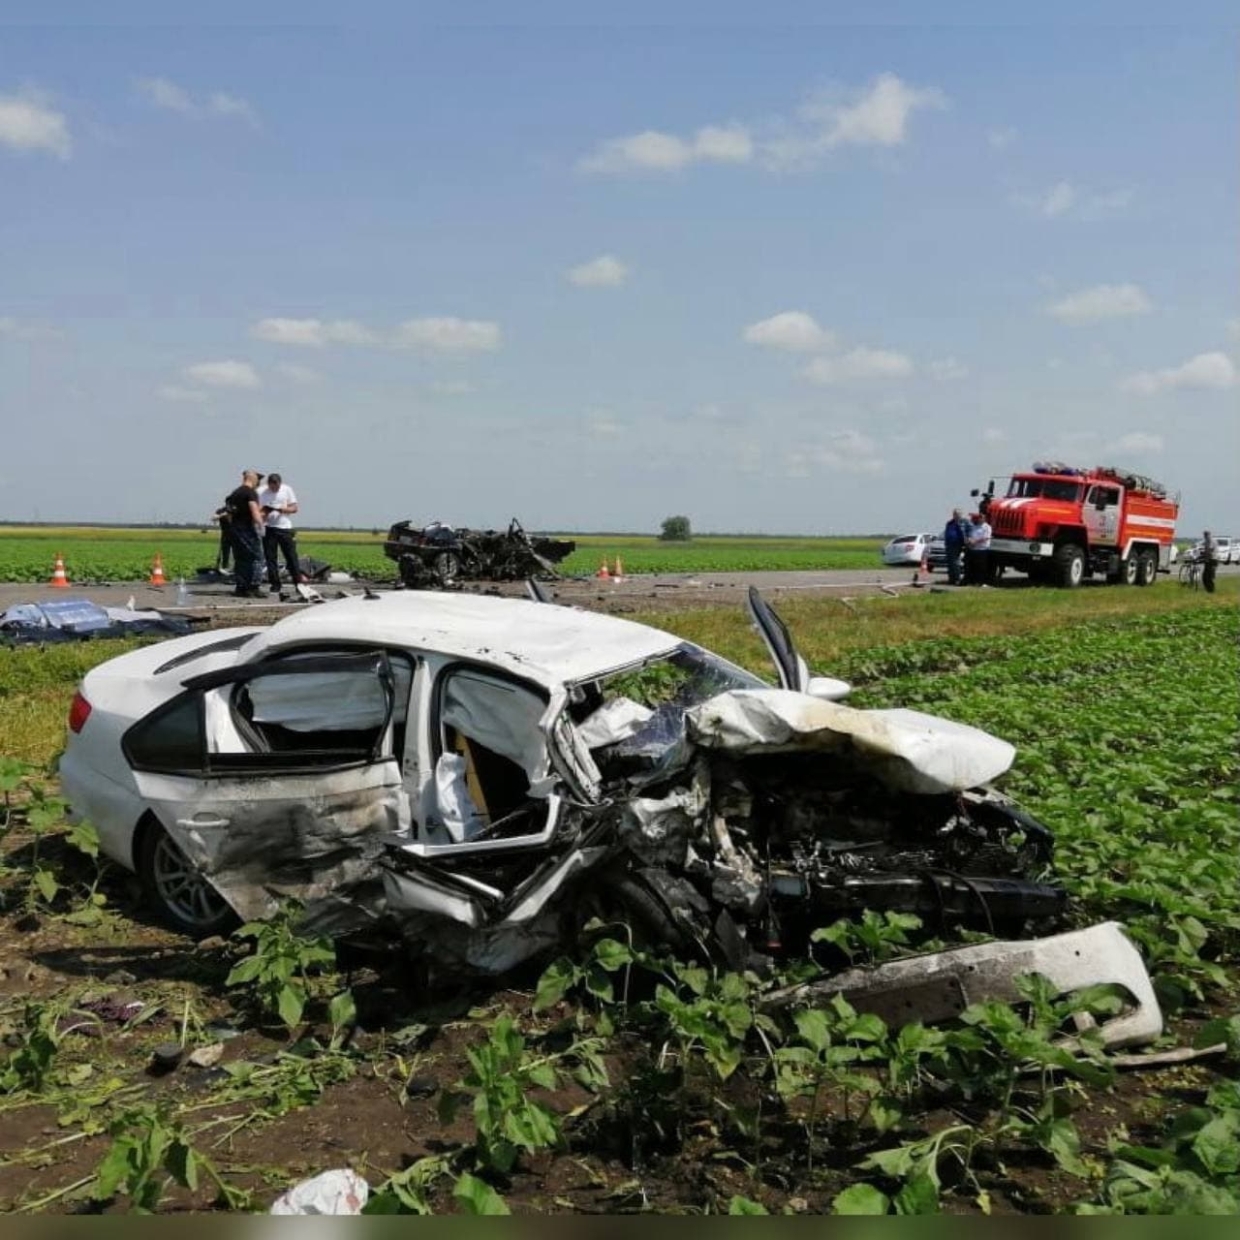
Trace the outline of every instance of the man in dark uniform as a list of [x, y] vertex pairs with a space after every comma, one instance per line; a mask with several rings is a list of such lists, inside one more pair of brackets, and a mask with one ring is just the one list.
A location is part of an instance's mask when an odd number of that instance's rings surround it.
[[261, 585], [264, 563], [262, 540], [264, 523], [256, 489], [263, 476], [259, 471], [244, 470], [241, 485], [229, 494], [226, 501], [235, 560], [235, 595], [239, 597], [262, 597]]
[[1218, 560], [1218, 551], [1217, 544], [1210, 530], [1204, 530], [1201, 547], [1202, 565], [1202, 585], [1207, 592], [1211, 593], [1215, 592], [1215, 582]]

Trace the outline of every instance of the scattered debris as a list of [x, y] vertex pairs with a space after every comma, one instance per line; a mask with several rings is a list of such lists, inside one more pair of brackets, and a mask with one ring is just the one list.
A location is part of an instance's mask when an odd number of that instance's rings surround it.
[[195, 1067], [205, 1069], [213, 1067], [219, 1062], [223, 1054], [224, 1046], [221, 1041], [196, 1048], [187, 1057], [186, 1062]]
[[360, 1215], [368, 1199], [370, 1190], [368, 1182], [351, 1169], [333, 1169], [301, 1182], [277, 1198], [270, 1210], [271, 1215]]
[[13, 605], [0, 614], [0, 643], [21, 644], [89, 640], [114, 637], [125, 637], [154, 633], [166, 635], [190, 633], [192, 626], [184, 619], [166, 615], [156, 610], [137, 611], [129, 607], [103, 607], [87, 599], [65, 598], [57, 600]]

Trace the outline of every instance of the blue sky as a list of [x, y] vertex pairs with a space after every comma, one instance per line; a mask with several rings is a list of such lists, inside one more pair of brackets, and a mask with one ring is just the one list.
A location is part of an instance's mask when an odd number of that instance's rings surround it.
[[0, 19], [0, 518], [196, 521], [210, 511], [244, 465], [280, 470], [299, 492], [305, 524], [383, 525], [401, 517], [485, 526], [517, 514], [532, 528], [655, 530], [664, 516], [686, 512], [698, 530], [843, 533], [934, 527], [972, 488], [1041, 457], [1136, 467], [1184, 492], [1183, 530], [1240, 528], [1235, 486], [1240, 355], [1236, 28], [1223, 5], [1178, 5], [1178, 26], [1160, 22], [1166, 6], [1096, 5], [1087, 24], [1058, 23], [1054, 4], [1031, 26], [980, 25], [993, 6], [938, 4], [934, 26], [913, 25], [926, 6], [832, 5], [830, 21], [806, 22], [817, 6], [720, 4], [625, 8], [623, 21], [582, 21], [588, 6], [507, 7], [216, 3], [203, 23], [185, 6], [130, 4], [35, 6], [16, 0]]

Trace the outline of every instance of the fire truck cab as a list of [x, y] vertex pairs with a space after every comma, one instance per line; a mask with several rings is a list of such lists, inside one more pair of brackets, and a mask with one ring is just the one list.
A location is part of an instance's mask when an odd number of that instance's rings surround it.
[[1012, 475], [1005, 496], [996, 495], [993, 479], [986, 492], [972, 491], [992, 530], [990, 562], [994, 575], [1009, 567], [1036, 579], [1072, 589], [1094, 575], [1114, 584], [1152, 585], [1159, 571], [1169, 571], [1180, 497], [1169, 497], [1165, 486], [1148, 476], [1110, 467], [1079, 469], [1057, 462], [1037, 462], [1029, 472]]

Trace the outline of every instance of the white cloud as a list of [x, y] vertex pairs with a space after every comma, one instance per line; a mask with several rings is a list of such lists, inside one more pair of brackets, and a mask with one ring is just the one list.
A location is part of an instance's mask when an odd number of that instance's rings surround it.
[[829, 358], [816, 358], [805, 368], [804, 375], [812, 382], [824, 385], [876, 378], [898, 378], [910, 375], [914, 368], [910, 359], [901, 353], [859, 346], [837, 357]]
[[614, 287], [622, 285], [628, 279], [629, 269], [621, 261], [610, 254], [606, 254], [571, 268], [566, 272], [569, 282], [579, 287]]
[[987, 134], [987, 140], [992, 149], [1003, 150], [1016, 140], [1019, 132], [1013, 127], [996, 127], [989, 130]]
[[322, 347], [328, 344], [343, 344], [358, 345], [379, 343], [377, 336], [362, 324], [352, 320], [323, 321], [316, 318], [296, 319], [276, 317], [265, 319], [252, 326], [250, 333], [252, 337], [271, 343], [308, 347]]
[[820, 352], [834, 347], [835, 337], [831, 331], [820, 326], [812, 316], [803, 311], [794, 310], [783, 312], [752, 324], [744, 329], [743, 338], [746, 342], [768, 348], [791, 352]]
[[206, 386], [242, 389], [254, 389], [261, 386], [261, 381], [256, 371], [249, 363], [232, 360], [205, 362], [186, 367], [184, 373], [189, 380]]
[[946, 100], [938, 89], [922, 89], [909, 86], [894, 74], [884, 73], [874, 80], [868, 89], [855, 95], [853, 103], [843, 106], [826, 98], [812, 102], [801, 109], [801, 116], [823, 125], [819, 140], [827, 147], [852, 144], [861, 145], [895, 146], [904, 143], [909, 119], [914, 111], [927, 108], [943, 108]]
[[747, 163], [753, 156], [753, 142], [747, 130], [738, 126], [705, 126], [690, 139], [656, 130], [648, 130], [602, 142], [592, 154], [578, 162], [582, 171], [612, 174], [677, 171], [693, 163]]
[[319, 383], [323, 380], [320, 372], [302, 365], [291, 363], [283, 363], [276, 366], [276, 371], [283, 377], [294, 383], [305, 386]]
[[264, 319], [250, 326], [250, 336], [265, 342], [299, 347], [320, 348], [330, 345], [372, 346], [402, 349], [421, 348], [447, 353], [463, 353], [495, 350], [501, 345], [501, 332], [498, 324], [489, 321], [469, 320], [447, 316], [410, 319], [387, 331], [373, 329], [355, 320], [298, 319], [278, 317]]
[[1071, 184], [1065, 181], [1060, 181], [1050, 189], [1041, 201], [1040, 210], [1043, 215], [1052, 218], [1059, 216], [1067, 212], [1075, 204], [1077, 197], [1077, 192]]
[[209, 395], [199, 389], [189, 388], [177, 385], [166, 385], [159, 388], [156, 393], [160, 398], [170, 402], [192, 404], [203, 404], [207, 402]]
[[71, 155], [72, 144], [67, 122], [63, 114], [50, 107], [46, 96], [33, 92], [14, 95], [0, 95], [0, 145], [19, 152], [47, 151], [65, 160]]
[[242, 119], [254, 127], [258, 127], [258, 117], [251, 104], [244, 99], [230, 93], [215, 91], [199, 102], [182, 86], [164, 77], [151, 77], [136, 80], [135, 85], [138, 92], [155, 107], [180, 113], [184, 115], [234, 117]]
[[1000, 428], [989, 427], [983, 429], [981, 437], [984, 444], [990, 446], [995, 446], [1005, 444], [1007, 440], [1006, 432]]
[[938, 381], [951, 381], [966, 378], [970, 372], [967, 366], [960, 362], [953, 356], [931, 361], [929, 371], [932, 378]]
[[1146, 314], [1154, 308], [1142, 289], [1134, 284], [1128, 283], [1119, 285], [1099, 285], [1077, 291], [1048, 307], [1046, 312], [1064, 323], [1076, 325], [1108, 319]]
[[257, 115], [251, 104], [244, 99], [224, 92], [216, 92], [211, 95], [206, 108], [213, 114], [221, 116], [234, 116], [242, 119], [256, 128], [259, 123]]
[[1123, 212], [1132, 202], [1135, 193], [1128, 188], [1105, 191], [1091, 190], [1062, 179], [1042, 193], [1032, 197], [1016, 195], [1014, 202], [1049, 219], [1065, 217], [1094, 221], [1111, 218]]
[[1140, 395], [1151, 395], [1175, 389], [1220, 390], [1236, 386], [1238, 379], [1236, 367], [1226, 354], [1217, 351], [1197, 355], [1177, 367], [1136, 373], [1121, 382], [1121, 390]]
[[785, 462], [786, 474], [791, 477], [808, 477], [815, 470], [829, 472], [868, 475], [880, 473], [884, 468], [884, 462], [877, 454], [877, 446], [871, 438], [853, 428], [829, 434], [822, 442], [808, 445], [789, 454]]
[[617, 439], [623, 434], [623, 425], [616, 420], [608, 413], [601, 411], [595, 411], [588, 418], [587, 427], [591, 436], [600, 439]]
[[0, 337], [25, 342], [33, 342], [60, 339], [63, 333], [57, 329], [48, 325], [15, 318], [11, 316], [0, 316]]
[[164, 77], [139, 79], [135, 84], [137, 90], [155, 106], [164, 109], [187, 113], [194, 111], [194, 105], [188, 93], [181, 87]]
[[466, 320], [451, 316], [412, 318], [398, 325], [391, 341], [397, 348], [417, 348], [446, 353], [464, 353], [494, 351], [501, 345], [501, 332], [498, 324], [490, 321]]
[[653, 129], [603, 141], [577, 164], [582, 171], [608, 174], [677, 172], [697, 163], [747, 165], [760, 158], [769, 169], [809, 164], [831, 149], [849, 145], [891, 147], [905, 143], [910, 116], [918, 110], [943, 107], [947, 103], [941, 91], [910, 86], [892, 73], [883, 73], [862, 89], [816, 96], [796, 110], [791, 118], [778, 118], [760, 134], [753, 126], [740, 123], [701, 126], [690, 137]]
[[1144, 432], [1131, 432], [1120, 437], [1112, 446], [1113, 451], [1135, 454], [1149, 454], [1162, 452], [1164, 448], [1164, 442], [1161, 435]]

